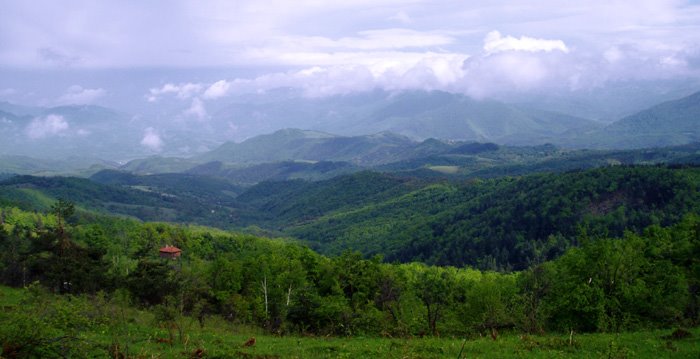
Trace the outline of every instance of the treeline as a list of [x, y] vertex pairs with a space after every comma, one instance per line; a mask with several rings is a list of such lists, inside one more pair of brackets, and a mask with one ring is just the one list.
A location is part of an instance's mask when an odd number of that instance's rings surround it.
[[[0, 279], [4, 284], [21, 287], [37, 281], [53, 292], [101, 297], [127, 293], [132, 304], [152, 309], [161, 320], [175, 322], [180, 315], [195, 318], [205, 327], [209, 317], [217, 315], [235, 323], [258, 326], [272, 333], [287, 334], [394, 336], [496, 334], [504, 329], [536, 333], [546, 331], [605, 332], [640, 328], [696, 325], [699, 319], [700, 259], [700, 218], [690, 215], [671, 227], [652, 225], [639, 234], [627, 232], [620, 238], [611, 238], [580, 232], [577, 238], [580, 247], [570, 249], [556, 260], [535, 264], [521, 272], [503, 273], [464, 268], [430, 266], [418, 263], [384, 264], [380, 257], [365, 259], [357, 252], [345, 252], [334, 258], [325, 257], [292, 242], [265, 239], [204, 228], [140, 222], [109, 217], [74, 216], [70, 203], [58, 201], [50, 215], [5, 208], [0, 213]], [[168, 243], [184, 250], [180, 260], [159, 258], [158, 249]]]

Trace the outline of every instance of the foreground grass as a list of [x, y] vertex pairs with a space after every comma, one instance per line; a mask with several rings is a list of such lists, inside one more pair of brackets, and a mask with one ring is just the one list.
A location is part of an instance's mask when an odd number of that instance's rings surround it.
[[[193, 318], [181, 317], [167, 324], [157, 321], [153, 313], [111, 303], [72, 297], [61, 297], [45, 294], [38, 299], [25, 290], [0, 287], [0, 304], [3, 310], [0, 314], [0, 324], [7, 328], [31, 332], [37, 328], [27, 327], [23, 321], [50, 322], [52, 327], [41, 332], [43, 336], [32, 343], [45, 343], [59, 339], [59, 345], [51, 350], [40, 352], [25, 348], [20, 357], [46, 357], [61, 356], [65, 346], [77, 348], [67, 356], [101, 357], [168, 358], [442, 358], [467, 358], [700, 358], [700, 329], [691, 329], [689, 338], [671, 339], [672, 330], [655, 330], [614, 334], [574, 334], [572, 338], [564, 334], [552, 334], [533, 336], [506, 333], [494, 340], [490, 337], [454, 338], [390, 338], [273, 336], [263, 334], [259, 329], [233, 325], [217, 317], [207, 319], [203, 328]], [[1, 357], [10, 357], [8, 338], [17, 338], [12, 331], [2, 339], [3, 351]], [[243, 345], [254, 337], [256, 344], [249, 346]]]
[[[502, 336], [495, 340], [488, 338], [459, 339], [455, 338], [424, 338], [402, 339], [353, 337], [349, 338], [320, 338], [287, 336], [283, 337], [263, 335], [222, 325], [217, 325], [189, 331], [181, 342], [176, 338], [172, 345], [167, 341], [168, 331], [158, 330], [150, 332], [144, 328], [134, 333], [129, 354], [138, 357], [195, 357], [201, 353], [202, 357], [221, 358], [239, 357], [246, 358], [458, 358], [460, 354], [464, 358], [662, 358], [666, 357], [683, 358], [698, 358], [700, 354], [700, 332], [696, 330], [691, 331], [693, 337], [680, 340], [665, 339], [672, 331], [666, 330], [613, 334], [595, 334], [575, 335], [571, 344], [567, 335], [524, 336], [513, 334]], [[94, 336], [93, 340], [104, 343], [110, 343], [110, 336]], [[252, 337], [256, 337], [256, 344], [247, 348], [243, 344]]]

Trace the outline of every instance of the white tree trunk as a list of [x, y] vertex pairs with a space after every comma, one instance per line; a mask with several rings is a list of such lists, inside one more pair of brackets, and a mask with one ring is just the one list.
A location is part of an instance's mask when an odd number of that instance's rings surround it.
[[263, 292], [264, 296], [265, 308], [265, 312], [266, 318], [268, 315], [268, 296], [267, 283], [266, 276], [264, 276], [264, 278], [262, 282], [261, 281], [261, 285]]

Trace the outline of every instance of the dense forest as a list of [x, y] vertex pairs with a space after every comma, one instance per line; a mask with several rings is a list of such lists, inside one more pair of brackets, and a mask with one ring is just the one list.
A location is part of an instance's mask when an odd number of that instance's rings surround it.
[[[305, 240], [321, 252], [337, 254], [350, 247], [370, 255], [381, 254], [391, 261], [419, 261], [443, 265], [470, 265], [485, 269], [523, 269], [534, 263], [556, 258], [570, 246], [576, 244], [578, 233], [585, 231], [594, 236], [622, 236], [626, 230], [638, 233], [651, 224], [669, 225], [678, 222], [686, 213], [700, 213], [699, 168], [635, 167], [616, 166], [561, 174], [546, 174], [452, 183], [434, 183], [386, 200], [370, 201], [364, 205], [328, 212], [316, 219], [299, 221], [288, 226], [288, 233]], [[309, 212], [315, 206], [304, 206]], [[330, 197], [323, 204], [335, 201]], [[286, 215], [288, 207], [281, 207]]]
[[[443, 335], [470, 335], [510, 330], [531, 333], [548, 331], [603, 332], [660, 327], [697, 325], [700, 316], [699, 292], [700, 284], [700, 218], [689, 214], [669, 227], [653, 223], [637, 233], [626, 231], [619, 237], [589, 233], [582, 229], [576, 236], [577, 247], [568, 249], [557, 259], [534, 263], [521, 272], [480, 271], [467, 267], [438, 267], [417, 263], [387, 264], [378, 256], [366, 260], [357, 252], [346, 251], [335, 257], [325, 257], [291, 241], [266, 239], [203, 227], [141, 222], [77, 211], [71, 202], [61, 200], [52, 205], [50, 213], [29, 212], [9, 207], [2, 208], [0, 238], [0, 278], [5, 285], [26, 287], [37, 283], [53, 292], [67, 295], [118, 296], [136, 306], [150, 309], [177, 330], [179, 317], [195, 318], [204, 327], [209, 318], [220, 317], [228, 321], [259, 327], [270, 333], [285, 334], [396, 336]], [[22, 341], [42, 341], [33, 336], [54, 335], [26, 328], [27, 315], [11, 311], [0, 315], [4, 325], [0, 332], [0, 341], [22, 348]], [[175, 245], [184, 251], [180, 259], [159, 258], [159, 248], [165, 245]], [[83, 330], [89, 330], [89, 323], [72, 323], [78, 317], [65, 319]], [[59, 330], [43, 324], [45, 331]]]

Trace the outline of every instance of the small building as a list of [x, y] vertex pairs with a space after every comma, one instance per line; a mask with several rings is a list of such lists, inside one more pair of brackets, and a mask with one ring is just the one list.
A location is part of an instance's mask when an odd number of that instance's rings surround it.
[[180, 257], [182, 250], [174, 246], [167, 245], [159, 250], [160, 256], [162, 258], [178, 259]]

